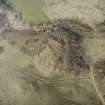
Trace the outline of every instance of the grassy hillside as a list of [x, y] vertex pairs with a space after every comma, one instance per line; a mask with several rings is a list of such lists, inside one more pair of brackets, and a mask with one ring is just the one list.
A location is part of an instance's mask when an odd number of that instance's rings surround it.
[[49, 18], [46, 16], [42, 10], [42, 7], [46, 6], [45, 5], [44, 0], [9, 0], [13, 3], [14, 3], [19, 11], [22, 11], [23, 14], [27, 20], [30, 20], [36, 23], [42, 22], [46, 22]]

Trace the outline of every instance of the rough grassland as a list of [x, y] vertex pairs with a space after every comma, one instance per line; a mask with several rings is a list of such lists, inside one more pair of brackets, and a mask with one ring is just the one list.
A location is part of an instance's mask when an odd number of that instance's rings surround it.
[[49, 19], [48, 18], [44, 13], [42, 9], [42, 7], [46, 6], [45, 5], [44, 0], [10, 0], [11, 2], [15, 4], [18, 10], [22, 11], [22, 12], [27, 20], [30, 20], [36, 23], [45, 22]]
[[44, 8], [43, 9], [48, 16], [53, 20], [54, 19], [60, 19], [58, 18], [62, 19], [63, 17], [63, 19], [67, 18], [72, 19], [72, 18], [82, 20], [82, 22], [87, 23], [92, 26], [94, 26], [95, 22], [96, 23], [102, 22], [105, 18], [105, 14], [104, 16], [105, 10], [105, 5], [104, 7], [105, 1], [105, 0], [56, 0], [58, 1], [54, 0], [45, 0], [47, 5], [47, 9], [46, 7]]

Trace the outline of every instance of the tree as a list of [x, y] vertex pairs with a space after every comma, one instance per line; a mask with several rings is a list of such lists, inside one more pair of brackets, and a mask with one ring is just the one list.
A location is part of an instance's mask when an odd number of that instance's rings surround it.
[[7, 2], [7, 0], [0, 0], [0, 5], [5, 5]]

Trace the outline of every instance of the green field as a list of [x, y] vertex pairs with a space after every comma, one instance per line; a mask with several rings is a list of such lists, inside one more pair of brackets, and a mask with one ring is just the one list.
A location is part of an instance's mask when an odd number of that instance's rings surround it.
[[36, 23], [44, 22], [48, 21], [49, 18], [48, 17], [43, 11], [42, 8], [43, 6], [44, 8], [45, 4], [44, 0], [10, 0], [14, 5], [15, 3], [15, 5], [17, 9], [18, 10], [22, 12], [26, 20], [27, 19], [29, 22], [30, 20]]

